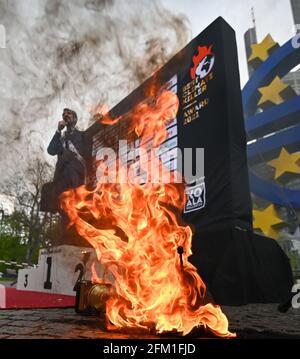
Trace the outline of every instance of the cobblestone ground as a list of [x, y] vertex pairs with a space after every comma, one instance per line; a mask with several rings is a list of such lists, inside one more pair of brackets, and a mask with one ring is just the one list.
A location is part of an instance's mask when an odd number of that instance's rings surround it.
[[[99, 318], [79, 315], [75, 313], [73, 309], [40, 309], [38, 310], [0, 310], [0, 339], [29, 338], [35, 339], [46, 338], [50, 339], [61, 338], [79, 339], [82, 338], [128, 339], [126, 338], [135, 339], [141, 338], [148, 339], [161, 338], [150, 334], [132, 333], [128, 334], [111, 332], [106, 332], [104, 320]], [[281, 313], [277, 311], [277, 305], [273, 304], [253, 304], [241, 307], [223, 307], [223, 310], [227, 316], [230, 324], [230, 330], [237, 332], [239, 338], [300, 338], [300, 309], [291, 309], [286, 313]]]

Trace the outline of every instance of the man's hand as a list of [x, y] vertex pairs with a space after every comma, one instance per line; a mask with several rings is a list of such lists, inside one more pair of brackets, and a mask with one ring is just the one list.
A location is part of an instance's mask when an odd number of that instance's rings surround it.
[[62, 120], [58, 122], [58, 131], [62, 131], [66, 125], [66, 122], [63, 120]]

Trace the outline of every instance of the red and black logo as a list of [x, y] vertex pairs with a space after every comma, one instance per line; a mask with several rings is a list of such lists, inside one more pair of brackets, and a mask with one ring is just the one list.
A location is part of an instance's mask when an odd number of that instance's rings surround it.
[[198, 55], [193, 56], [193, 64], [194, 64], [190, 71], [191, 78], [194, 79], [198, 76], [202, 79], [208, 75], [212, 69], [214, 65], [215, 59], [215, 57], [212, 51], [212, 45], [208, 46], [198, 46]]

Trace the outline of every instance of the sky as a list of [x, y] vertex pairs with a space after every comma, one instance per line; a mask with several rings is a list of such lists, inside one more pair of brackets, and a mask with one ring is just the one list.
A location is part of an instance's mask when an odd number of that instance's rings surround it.
[[[80, 130], [88, 128], [91, 117], [90, 109], [98, 105], [106, 105], [110, 109], [123, 99], [147, 78], [187, 44], [191, 38], [187, 20], [162, 7], [158, 0], [0, 0], [0, 24], [6, 28], [6, 48], [0, 48], [0, 170], [0, 194], [2, 183], [16, 177], [15, 172], [23, 169], [38, 157], [54, 165], [57, 158], [49, 156], [46, 150], [61, 118], [63, 107], [71, 108], [77, 112], [79, 120], [77, 125]], [[12, 166], [16, 161], [20, 165]]]
[[242, 87], [246, 83], [248, 76], [246, 60], [243, 34], [252, 26], [251, 8], [253, 7], [256, 20], [257, 35], [259, 43], [269, 33], [281, 45], [291, 38], [294, 34], [294, 30], [292, 12], [289, 0], [193, 0], [162, 0], [163, 5], [174, 12], [181, 13], [187, 16], [191, 24], [192, 37], [195, 37], [220, 15], [233, 27], [236, 32], [241, 80]]

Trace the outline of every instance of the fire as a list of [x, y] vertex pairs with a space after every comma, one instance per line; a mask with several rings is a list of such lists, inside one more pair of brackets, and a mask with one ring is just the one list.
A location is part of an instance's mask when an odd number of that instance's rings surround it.
[[[187, 335], [196, 327], [203, 327], [220, 337], [232, 337], [236, 335], [229, 332], [227, 319], [219, 306], [205, 302], [206, 287], [195, 268], [187, 259], [191, 255], [192, 231], [190, 227], [181, 223], [180, 216], [185, 201], [183, 184], [146, 182], [142, 185], [130, 180], [125, 183], [103, 183], [99, 181], [95, 189], [89, 190], [84, 186], [65, 192], [61, 198], [62, 207], [68, 215], [72, 224], [76, 226], [78, 233], [94, 247], [98, 259], [106, 269], [111, 271], [115, 279], [115, 294], [107, 301], [106, 316], [115, 328], [129, 327], [154, 328], [159, 333], [174, 331]], [[156, 148], [167, 138], [166, 124], [175, 117], [178, 109], [178, 98], [173, 92], [163, 91], [154, 102], [138, 105], [133, 111], [131, 118], [136, 134], [141, 138], [141, 148], [151, 138]], [[127, 170], [124, 166], [118, 168], [119, 173]], [[182, 259], [177, 250], [181, 247]], [[94, 269], [92, 277], [96, 277]]]
[[103, 273], [103, 277], [99, 277], [96, 271], [95, 265], [97, 264], [94, 261], [91, 266], [91, 279], [92, 283], [100, 284], [104, 284], [106, 283], [104, 279], [104, 275]]
[[117, 119], [112, 119], [109, 114], [109, 110], [107, 105], [105, 104], [99, 104], [95, 106], [89, 106], [88, 108], [88, 112], [92, 115], [94, 120], [96, 121], [98, 120], [102, 122], [103, 124], [107, 124], [112, 125], [118, 122], [119, 121], [121, 117], [115, 118]]

